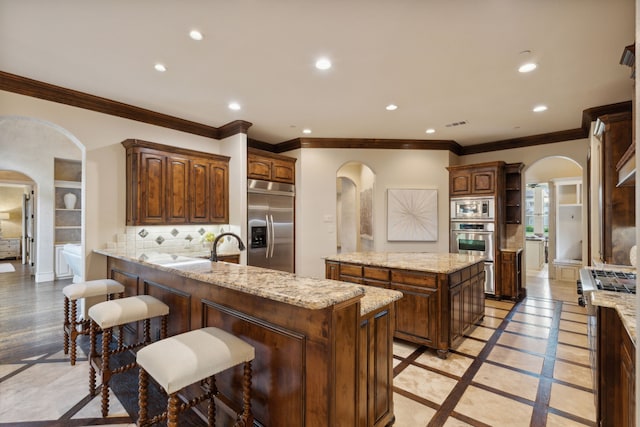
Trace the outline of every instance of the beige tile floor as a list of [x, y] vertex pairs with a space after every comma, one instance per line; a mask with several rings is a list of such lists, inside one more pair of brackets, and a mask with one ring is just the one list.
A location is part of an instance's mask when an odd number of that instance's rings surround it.
[[[397, 427], [440, 426], [595, 426], [595, 416], [588, 351], [586, 347], [586, 317], [583, 309], [575, 303], [575, 285], [568, 283], [538, 288], [533, 282], [526, 299], [516, 305], [508, 301], [486, 300], [485, 318], [480, 325], [470, 332], [445, 360], [436, 357], [433, 351], [405, 341], [394, 342], [394, 403]], [[115, 394], [111, 398], [111, 416], [101, 420], [98, 398], [92, 399], [88, 397], [84, 362], [71, 368], [67, 357], [60, 351], [29, 358], [14, 364], [0, 364], [0, 426], [85, 425], [91, 424], [134, 425]], [[34, 410], [24, 411], [19, 403], [25, 399], [35, 404]], [[409, 363], [400, 363], [409, 358]]]
[[[576, 304], [575, 284], [568, 282], [557, 282], [540, 286], [535, 277], [527, 298], [515, 306], [513, 302], [486, 300], [485, 319], [475, 330], [469, 332], [461, 343], [446, 360], [438, 359], [434, 352], [423, 347], [399, 341], [395, 342], [394, 353], [397, 362], [394, 382], [396, 427], [428, 426], [595, 426], [595, 411], [586, 335], [586, 317], [584, 309]], [[406, 358], [411, 361], [408, 365], [398, 363]]]

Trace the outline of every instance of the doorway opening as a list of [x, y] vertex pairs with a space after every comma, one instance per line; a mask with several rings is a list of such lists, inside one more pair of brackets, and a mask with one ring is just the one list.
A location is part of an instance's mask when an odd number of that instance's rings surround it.
[[367, 165], [359, 162], [348, 162], [338, 169], [336, 176], [336, 236], [337, 253], [368, 251], [374, 250], [373, 202], [375, 175]]
[[573, 160], [565, 157], [554, 156], [541, 159], [532, 164], [525, 172], [526, 191], [525, 202], [525, 259], [527, 279], [553, 279], [563, 281], [576, 281], [583, 262], [583, 254], [586, 243], [583, 215], [584, 205], [583, 171], [581, 166]]
[[0, 251], [0, 260], [15, 259], [26, 265], [31, 269], [35, 262], [35, 253], [33, 249], [35, 240], [34, 215], [35, 183], [30, 177], [20, 172], [5, 170], [0, 170], [0, 238], [3, 250]]

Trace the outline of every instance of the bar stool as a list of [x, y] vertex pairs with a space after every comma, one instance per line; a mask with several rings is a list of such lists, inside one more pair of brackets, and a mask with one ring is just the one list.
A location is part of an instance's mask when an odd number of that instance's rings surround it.
[[69, 354], [69, 347], [71, 347], [71, 353], [70, 357], [71, 365], [75, 365], [76, 359], [76, 339], [78, 335], [89, 335], [89, 329], [90, 319], [79, 320], [77, 314], [77, 300], [85, 298], [104, 296], [110, 301], [116, 295], [121, 299], [124, 295], [124, 286], [120, 283], [111, 279], [99, 279], [90, 281], [81, 282], [65, 286], [62, 291], [64, 295], [64, 354]]
[[[103, 417], [108, 416], [109, 402], [109, 382], [112, 375], [125, 372], [135, 367], [135, 361], [112, 369], [110, 363], [111, 356], [144, 346], [151, 342], [150, 329], [150, 322], [152, 318], [161, 317], [161, 324], [160, 339], [166, 338], [167, 332], [167, 320], [169, 312], [169, 307], [154, 297], [147, 295], [140, 295], [102, 302], [93, 306], [89, 310], [89, 316], [91, 320], [90, 331], [90, 350], [89, 359], [90, 363], [89, 382], [91, 396], [96, 396], [96, 372], [100, 372], [102, 379], [101, 400]], [[143, 340], [129, 345], [124, 345], [122, 338], [122, 329], [120, 329], [118, 343], [112, 350], [111, 345], [113, 327], [121, 327], [126, 324], [143, 320]], [[102, 332], [102, 351], [99, 355], [96, 346], [97, 339], [96, 334], [101, 328]]]
[[[236, 414], [235, 427], [254, 425], [250, 401], [251, 391], [251, 362], [255, 356], [254, 348], [242, 340], [220, 329], [213, 327], [209, 327], [180, 334], [148, 345], [137, 353], [137, 361], [139, 368], [139, 426], [148, 426], [167, 419], [167, 426], [177, 427], [178, 414], [208, 399], [208, 426], [215, 426], [216, 398], [225, 408]], [[218, 391], [215, 381], [215, 374], [233, 367], [244, 362], [242, 386], [243, 390], [243, 409], [234, 408], [230, 401]], [[147, 400], [149, 375], [159, 384], [169, 396], [166, 411], [148, 420]], [[203, 394], [185, 403], [181, 403], [178, 394], [180, 390], [199, 381], [208, 382], [205, 386]]]

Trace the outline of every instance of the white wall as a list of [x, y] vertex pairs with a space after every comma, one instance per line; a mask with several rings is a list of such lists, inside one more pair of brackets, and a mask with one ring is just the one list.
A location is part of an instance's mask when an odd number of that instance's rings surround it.
[[[84, 185], [86, 193], [83, 199], [85, 216], [85, 253], [87, 258], [86, 279], [104, 277], [106, 266], [104, 257], [90, 253], [95, 248], [101, 248], [117, 234], [124, 232], [125, 220], [125, 151], [121, 143], [125, 139], [133, 138], [211, 153], [224, 154], [220, 141], [117, 117], [12, 93], [0, 91], [0, 115], [19, 116], [38, 119], [58, 126], [78, 140], [86, 149]], [[36, 136], [23, 138], [25, 143], [29, 143], [31, 150], [26, 150], [25, 146], [8, 141], [3, 131], [0, 146], [3, 154], [0, 158], [0, 169], [18, 170], [28, 175], [43, 186], [44, 190], [51, 193], [44, 201], [51, 204], [53, 191], [53, 163], [40, 165], [40, 157], [32, 154], [49, 148], [46, 141]], [[230, 176], [236, 177], [230, 187], [234, 187], [234, 205], [238, 200], [236, 195], [241, 194], [239, 188], [243, 185], [236, 180], [243, 172], [234, 161], [230, 166]], [[225, 147], [226, 153], [243, 149], [241, 138], [231, 137]], [[46, 212], [42, 211], [39, 220], [53, 230], [53, 207]], [[53, 233], [51, 237], [39, 243], [49, 248], [47, 252], [53, 253]], [[243, 223], [242, 219], [234, 217], [241, 214], [241, 208], [236, 208], [230, 222]], [[49, 256], [50, 269], [53, 273], [53, 260]], [[44, 263], [45, 259], [38, 252], [39, 260]], [[234, 154], [240, 163], [244, 161]]]
[[[324, 256], [336, 254], [336, 173], [341, 166], [350, 161], [361, 162], [370, 167], [375, 175], [375, 182], [373, 199], [374, 243], [376, 251], [396, 251], [449, 252], [448, 189], [448, 173], [445, 167], [449, 165], [449, 152], [445, 150], [399, 150], [323, 149], [313, 148], [295, 150], [285, 154], [298, 158], [296, 165], [297, 180], [296, 213], [296, 272], [302, 276], [324, 277]], [[421, 188], [438, 190], [438, 242], [388, 242], [386, 230], [386, 193], [388, 188]]]

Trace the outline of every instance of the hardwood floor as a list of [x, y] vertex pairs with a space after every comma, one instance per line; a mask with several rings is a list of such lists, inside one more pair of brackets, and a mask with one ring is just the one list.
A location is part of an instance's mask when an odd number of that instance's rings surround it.
[[7, 364], [27, 358], [59, 350], [63, 339], [63, 332], [62, 328], [63, 312], [62, 288], [71, 283], [71, 279], [48, 282], [36, 283], [30, 275], [29, 268], [18, 261], [11, 261], [16, 271], [12, 273], [0, 273], [0, 302], [0, 364]]
[[[445, 360], [438, 359], [429, 349], [401, 341], [394, 342], [394, 401], [396, 420], [394, 427], [441, 426], [595, 426], [595, 414], [586, 341], [586, 317], [583, 309], [576, 304], [575, 283], [553, 281], [527, 276], [527, 299], [517, 304], [507, 301], [488, 300], [484, 319]], [[69, 357], [62, 352], [62, 289], [70, 280], [34, 284], [27, 269], [18, 262], [11, 262], [17, 271], [0, 275], [0, 427], [79, 426], [102, 424], [132, 426], [137, 414], [137, 376], [112, 378], [113, 392], [109, 418], [101, 418], [99, 399], [88, 396], [88, 370], [85, 353], [79, 348], [77, 366], [70, 366]], [[204, 425], [192, 417], [187, 421], [180, 422], [181, 426]]]

